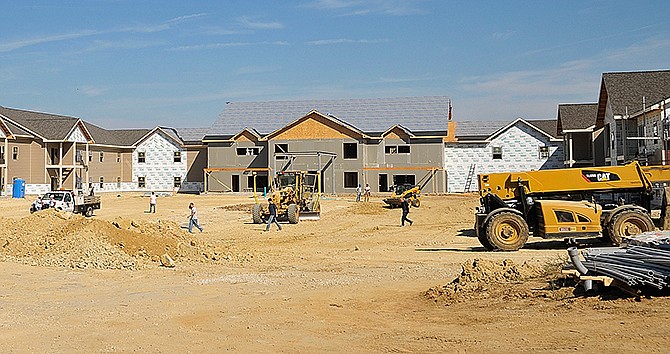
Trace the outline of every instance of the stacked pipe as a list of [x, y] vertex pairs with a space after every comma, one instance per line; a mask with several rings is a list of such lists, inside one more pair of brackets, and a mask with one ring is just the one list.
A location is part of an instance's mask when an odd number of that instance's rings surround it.
[[[568, 249], [572, 265], [581, 275], [596, 276], [607, 276], [622, 282], [627, 285], [634, 288], [640, 288], [648, 286], [660, 289], [670, 288], [670, 249], [667, 236], [659, 235], [652, 237], [648, 235], [640, 235], [642, 236], [627, 240], [629, 244], [624, 248], [611, 247], [605, 248], [592, 248], [581, 251], [583, 262], [579, 256], [579, 252], [575, 246]], [[585, 288], [590, 288], [591, 283], [585, 283]]]

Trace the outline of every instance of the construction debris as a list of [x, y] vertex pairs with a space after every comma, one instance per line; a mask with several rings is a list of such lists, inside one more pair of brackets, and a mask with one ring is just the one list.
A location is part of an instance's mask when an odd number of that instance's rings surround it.
[[605, 285], [614, 284], [621, 284], [625, 290], [636, 289], [634, 290], [656, 289], [661, 290], [670, 289], [670, 238], [668, 232], [647, 232], [634, 237], [626, 238], [623, 247], [590, 248], [583, 250], [581, 254], [583, 261], [579, 256], [579, 252], [574, 246], [568, 249], [571, 261], [566, 267], [567, 271], [573, 270], [577, 271], [581, 280], [584, 280], [584, 289], [591, 290], [592, 280], [602, 280]]

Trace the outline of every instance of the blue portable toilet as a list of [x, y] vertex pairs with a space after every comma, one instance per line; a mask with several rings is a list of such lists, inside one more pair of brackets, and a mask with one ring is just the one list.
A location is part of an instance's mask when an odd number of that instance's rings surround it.
[[13, 192], [12, 197], [15, 198], [24, 198], [25, 196], [25, 185], [26, 181], [25, 180], [20, 178], [16, 178], [13, 182]]

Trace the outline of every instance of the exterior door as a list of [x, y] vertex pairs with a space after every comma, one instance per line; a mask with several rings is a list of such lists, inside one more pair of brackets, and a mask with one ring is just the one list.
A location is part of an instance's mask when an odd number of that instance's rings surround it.
[[233, 192], [239, 192], [240, 190], [240, 180], [239, 175], [232, 175], [232, 188]]
[[388, 175], [386, 174], [379, 174], [379, 192], [388, 192]]

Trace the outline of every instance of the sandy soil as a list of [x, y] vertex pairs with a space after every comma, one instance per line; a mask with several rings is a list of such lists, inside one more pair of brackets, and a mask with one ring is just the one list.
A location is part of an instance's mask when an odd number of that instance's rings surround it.
[[[139, 195], [105, 195], [102, 208], [92, 219], [49, 211], [28, 215], [29, 200], [0, 199], [0, 329], [0, 352], [480, 352], [666, 352], [670, 318], [670, 301], [665, 297], [648, 296], [637, 300], [610, 289], [594, 297], [583, 297], [573, 283], [556, 274], [566, 254], [563, 242], [532, 239], [524, 250], [511, 253], [483, 251], [471, 230], [476, 196], [425, 196], [419, 209], [412, 209], [413, 226], [399, 227], [400, 209], [385, 209], [377, 197], [369, 203], [354, 203], [352, 197], [328, 198], [323, 201], [322, 220], [283, 225], [283, 231], [262, 232], [264, 225], [252, 225], [249, 211], [254, 199], [247, 196], [217, 195], [159, 197], [156, 214], [147, 214], [149, 197]], [[184, 230], [190, 200], [196, 203], [205, 232], [191, 235]], [[167, 254], [175, 261], [175, 268], [161, 266], [161, 256]]]

